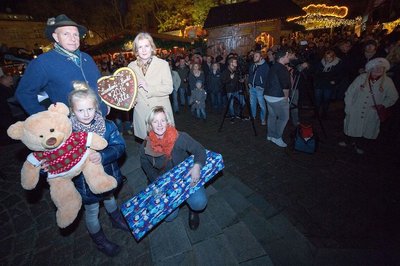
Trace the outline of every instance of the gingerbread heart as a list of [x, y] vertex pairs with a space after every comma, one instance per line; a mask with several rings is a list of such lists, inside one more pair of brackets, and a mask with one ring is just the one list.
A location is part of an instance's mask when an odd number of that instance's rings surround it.
[[137, 79], [136, 75], [133, 70], [127, 67], [123, 67], [116, 70], [113, 75], [101, 77], [97, 82], [98, 92], [102, 100], [108, 105], [113, 108], [121, 110], [128, 111], [134, 107], [135, 100], [137, 95]]

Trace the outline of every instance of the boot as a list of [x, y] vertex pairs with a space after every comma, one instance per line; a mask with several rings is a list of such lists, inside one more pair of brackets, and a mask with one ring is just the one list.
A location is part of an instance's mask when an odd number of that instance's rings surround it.
[[96, 245], [98, 250], [102, 252], [108, 256], [113, 257], [117, 255], [120, 251], [120, 247], [116, 244], [108, 240], [105, 235], [101, 228], [100, 231], [94, 234], [90, 234], [90, 236]]
[[112, 222], [112, 227], [126, 231], [130, 232], [130, 230], [128, 226], [119, 209], [116, 209], [116, 210], [109, 214], [111, 222]]
[[191, 230], [196, 230], [198, 228], [200, 220], [199, 218], [199, 214], [198, 213], [191, 210], [189, 210], [189, 226]]

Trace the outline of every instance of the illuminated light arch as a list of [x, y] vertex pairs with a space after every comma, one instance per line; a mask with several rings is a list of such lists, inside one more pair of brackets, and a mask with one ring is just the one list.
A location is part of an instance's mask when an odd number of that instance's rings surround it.
[[302, 25], [308, 30], [327, 28], [331, 28], [340, 26], [345, 25], [354, 25], [360, 21], [361, 19], [358, 17], [354, 19], [344, 19], [348, 13], [348, 8], [345, 6], [328, 6], [325, 4], [311, 4], [302, 8], [307, 14], [302, 16], [287, 18], [288, 23], [292, 21], [298, 24]]
[[345, 6], [336, 6], [338, 5], [332, 6], [328, 6], [324, 4], [310, 4], [309, 6], [305, 7], [303, 7], [303, 10], [308, 14], [317, 14], [325, 16], [331, 16], [335, 17], [342, 18], [346, 17], [348, 13], [348, 8]]

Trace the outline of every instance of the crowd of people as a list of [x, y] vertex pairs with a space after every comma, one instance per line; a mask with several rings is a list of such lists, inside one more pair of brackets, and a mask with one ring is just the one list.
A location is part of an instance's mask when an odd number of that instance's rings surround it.
[[[176, 115], [186, 104], [190, 105], [193, 92], [196, 92], [196, 81], [200, 81], [206, 97], [202, 98], [201, 112], [195, 112], [196, 107], [190, 109], [195, 117], [205, 120], [207, 111], [219, 113], [226, 108], [232, 123], [237, 119], [245, 119], [252, 118], [260, 121], [260, 125], [267, 126], [266, 139], [281, 147], [287, 146], [282, 137], [289, 117], [295, 127], [300, 123], [298, 108], [289, 108], [295, 106], [310, 105], [315, 107], [315, 116], [320, 119], [328, 119], [330, 115], [330, 103], [337, 101], [345, 102], [346, 106], [343, 111], [347, 111], [353, 102], [348, 101], [353, 84], [360, 75], [369, 79], [377, 79], [385, 84], [375, 95], [375, 103], [370, 96], [367, 105], [373, 110], [377, 110], [376, 106], [384, 105], [385, 109], [398, 109], [398, 107], [390, 107], [396, 103], [400, 86], [400, 29], [398, 28], [389, 34], [384, 30], [369, 33], [365, 32], [359, 37], [352, 34], [309, 34], [294, 38], [282, 38], [280, 43], [271, 47], [267, 50], [253, 50], [244, 55], [238, 55], [234, 51], [225, 56], [219, 55], [202, 55], [198, 53], [168, 56], [172, 70], [178, 72], [180, 80], [176, 80], [174, 95], [171, 99]], [[352, 143], [358, 153], [364, 152], [356, 143], [355, 139], [360, 138], [372, 139], [369, 135], [364, 133], [357, 133], [353, 138]], [[375, 122], [374, 127], [379, 128], [378, 112], [374, 111], [374, 118], [367, 123]], [[351, 123], [364, 123], [365, 116], [361, 115], [355, 120], [354, 115]], [[384, 68], [377, 77], [374, 73], [375, 68]], [[345, 126], [350, 121], [346, 112]], [[249, 105], [250, 115], [246, 111], [245, 104]], [[365, 125], [362, 130], [366, 130], [371, 126]], [[344, 128], [345, 137], [350, 133]], [[354, 95], [351, 97], [360, 97], [359, 93]], [[385, 85], [393, 81], [393, 85]]]
[[[190, 111], [195, 118], [206, 121], [208, 111], [220, 114], [227, 113], [230, 121], [254, 119], [266, 128], [266, 139], [281, 148], [288, 147], [283, 137], [285, 129], [290, 118], [296, 127], [300, 122], [297, 112], [290, 112], [291, 103], [298, 105], [305, 100], [304, 95], [311, 93], [311, 102], [315, 107], [315, 115], [324, 119], [329, 117], [329, 106], [332, 101], [345, 101], [344, 140], [338, 141], [341, 146], [353, 145], [359, 155], [364, 152], [358, 140], [362, 138], [372, 140], [378, 137], [381, 122], [388, 109], [396, 103], [400, 86], [400, 31], [396, 30], [391, 34], [380, 33], [366, 34], [361, 37], [332, 35], [306, 36], [299, 42], [282, 38], [281, 42], [265, 51], [253, 50], [246, 55], [238, 55], [233, 51], [226, 55], [202, 55], [198, 53], [174, 55], [164, 58], [156, 57], [156, 45], [149, 33], [139, 33], [135, 38], [133, 51], [137, 58], [131, 62], [121, 61], [118, 67], [127, 66], [134, 71], [138, 80], [138, 94], [133, 112], [133, 133], [141, 145], [140, 155], [142, 167], [150, 182], [184, 160], [188, 155], [193, 154], [195, 163], [185, 178], [191, 178], [191, 186], [199, 182], [200, 170], [205, 161], [205, 148], [185, 132], [180, 132], [175, 128], [174, 116], [185, 110]], [[76, 23], [63, 14], [48, 20], [45, 33], [47, 38], [54, 43], [54, 49], [38, 57], [29, 64], [15, 91], [16, 98], [28, 115], [45, 110], [46, 106], [38, 101], [38, 96], [43, 90], [47, 93], [50, 103], [62, 102], [70, 106], [74, 130], [95, 132], [105, 137], [110, 145], [103, 151], [93, 154], [90, 159], [95, 163], [102, 163], [121, 184], [122, 177], [116, 162], [125, 150], [125, 143], [120, 133], [126, 130], [132, 130], [130, 117], [125, 113], [110, 114], [110, 109], [100, 99], [97, 93], [97, 81], [101, 76], [113, 74], [108, 62], [95, 63], [91, 57], [80, 50], [80, 38], [88, 31], [85, 27]], [[84, 201], [86, 228], [99, 250], [110, 256], [115, 256], [121, 248], [106, 238], [98, 219], [99, 203], [103, 202], [115, 228], [129, 230], [119, 212], [112, 192], [102, 195], [93, 195], [81, 175], [75, 183]], [[199, 214], [207, 206], [207, 195], [202, 187], [185, 201], [189, 207], [189, 225], [192, 230], [196, 230], [200, 222]], [[1, 76], [0, 81], [2, 100], [13, 96], [13, 83], [8, 76]], [[3, 108], [7, 104], [2, 102], [2, 117], [12, 118], [12, 112]], [[84, 83], [84, 89], [77, 93], [72, 83]], [[177, 208], [166, 220], [171, 222], [178, 213]], [[117, 122], [118, 127], [105, 116]], [[2, 122], [13, 123], [2, 118]], [[300, 92], [296, 97], [294, 91]]]

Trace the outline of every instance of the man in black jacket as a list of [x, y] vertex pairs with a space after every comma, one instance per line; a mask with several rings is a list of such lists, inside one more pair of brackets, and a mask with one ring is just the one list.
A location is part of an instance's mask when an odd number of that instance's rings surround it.
[[229, 107], [229, 114], [231, 118], [231, 122], [235, 121], [234, 120], [235, 116], [240, 116], [238, 111], [235, 115], [234, 104], [235, 97], [239, 102], [242, 107], [244, 106], [244, 99], [243, 95], [240, 95], [240, 89], [239, 82], [243, 82], [239, 78], [239, 74], [237, 70], [238, 65], [238, 61], [236, 57], [229, 57], [227, 64], [227, 68], [223, 71], [221, 76], [221, 80], [225, 88], [227, 95]]
[[269, 66], [267, 62], [263, 58], [260, 50], [254, 52], [253, 57], [253, 62], [249, 68], [249, 73], [248, 84], [249, 88], [250, 100], [251, 114], [254, 119], [256, 118], [257, 108], [257, 101], [261, 111], [260, 114], [261, 125], [266, 125], [266, 105], [263, 96], [268, 75], [269, 70]]
[[267, 139], [280, 147], [287, 147], [287, 145], [282, 138], [283, 132], [289, 119], [289, 91], [291, 87], [291, 81], [289, 72], [286, 66], [289, 62], [291, 51], [285, 48], [282, 48], [275, 53], [275, 64], [272, 65], [268, 74], [267, 85], [264, 91], [264, 97], [267, 103], [268, 112], [267, 125], [268, 123], [267, 134]]

